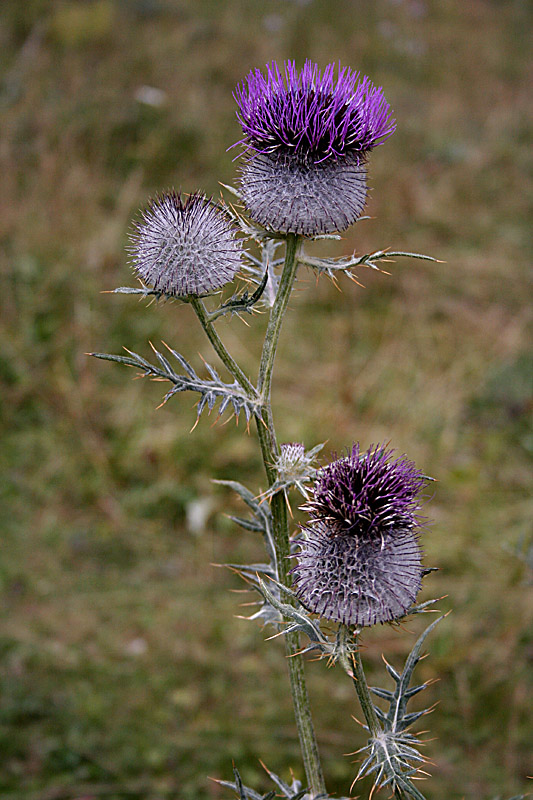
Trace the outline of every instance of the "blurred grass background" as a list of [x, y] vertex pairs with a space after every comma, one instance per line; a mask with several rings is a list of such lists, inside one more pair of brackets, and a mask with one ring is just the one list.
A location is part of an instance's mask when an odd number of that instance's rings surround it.
[[[211, 564], [259, 557], [261, 544], [232, 525], [223, 513], [238, 503], [209, 479], [234, 477], [257, 489], [263, 482], [254, 434], [203, 419], [192, 435], [192, 397], [180, 396], [158, 411], [162, 386], [132, 379], [132, 372], [86, 358], [86, 351], [119, 352], [123, 345], [147, 355], [149, 341], [167, 341], [201, 367], [199, 352], [216, 363], [188, 308], [173, 304], [147, 307], [130, 298], [99, 293], [133, 282], [124, 252], [130, 220], [152, 192], [170, 187], [218, 193], [218, 181], [233, 183], [236, 166], [226, 148], [239, 137], [231, 91], [249, 69], [275, 59], [334, 61], [360, 69], [382, 86], [398, 117], [398, 131], [371, 159], [371, 220], [358, 224], [329, 255], [391, 246], [434, 254], [446, 264], [405, 261], [391, 266], [391, 275], [359, 274], [364, 290], [343, 279], [341, 290], [304, 272], [287, 318], [277, 365], [274, 404], [281, 440], [328, 441], [325, 452], [388, 440], [439, 481], [427, 511], [426, 562], [441, 569], [427, 579], [422, 599], [448, 594], [441, 607], [455, 609], [433, 636], [419, 678], [441, 678], [425, 698], [440, 704], [428, 721], [433, 778], [426, 790], [429, 800], [503, 797], [531, 788], [532, 575], [526, 559], [531, 540], [532, 377], [529, 212], [526, 175], [530, 169], [531, 119], [527, 50], [533, 14], [529, 2], [506, 0], [99, 0], [80, 2], [3, 0], [0, 9], [0, 259], [1, 497], [0, 788], [6, 799], [57, 800], [93, 797], [198, 800], [230, 796], [206, 777], [230, 778], [233, 758], [248, 785], [268, 789], [258, 758], [285, 777], [301, 770], [280, 642], [264, 644], [265, 633], [239, 619], [238, 580]], [[356, 768], [345, 754], [362, 746], [365, 737], [351, 716], [359, 712], [349, 683], [318, 662], [306, 668], [329, 790], [346, 795]], [[383, 682], [382, 652], [398, 666], [424, 621], [415, 620], [402, 635], [386, 627], [369, 631], [364, 640], [371, 683]], [[246, 327], [237, 320], [219, 322], [219, 330], [245, 369], [254, 370], [265, 317]], [[199, 508], [207, 524], [193, 523]]]

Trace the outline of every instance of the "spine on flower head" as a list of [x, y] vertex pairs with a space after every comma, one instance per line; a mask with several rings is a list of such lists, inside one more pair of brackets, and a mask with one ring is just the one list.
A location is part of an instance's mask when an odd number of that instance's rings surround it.
[[196, 296], [208, 294], [219, 289], [234, 278], [241, 265], [242, 245], [236, 237], [236, 230], [221, 211], [203, 194], [193, 194], [183, 199], [179, 193], [172, 191], [155, 197], [143, 212], [141, 221], [137, 224], [131, 239], [130, 249], [132, 266], [143, 282], [165, 294], [179, 297]]
[[418, 537], [421, 527], [418, 512], [420, 505], [419, 494], [427, 480], [413, 463], [404, 457], [393, 458], [394, 451], [379, 445], [361, 454], [357, 443], [347, 457], [335, 460], [319, 471], [311, 499], [302, 507], [310, 514], [310, 520], [303, 530], [296, 567], [292, 570], [297, 595], [306, 607], [323, 617], [359, 627], [398, 619], [406, 614], [418, 595], [424, 573]]
[[245, 157], [241, 180], [241, 193], [250, 216], [264, 226], [279, 231], [310, 235], [343, 230], [353, 223], [362, 212], [367, 196], [365, 163], [369, 153], [395, 131], [395, 122], [381, 88], [375, 87], [369, 78], [351, 70], [330, 64], [322, 71], [308, 60], [300, 72], [289, 60], [281, 70], [275, 61], [266, 66], [266, 75], [257, 69], [250, 72], [245, 81], [237, 87], [234, 96], [238, 106], [237, 114], [244, 136], [237, 144], [243, 145]]

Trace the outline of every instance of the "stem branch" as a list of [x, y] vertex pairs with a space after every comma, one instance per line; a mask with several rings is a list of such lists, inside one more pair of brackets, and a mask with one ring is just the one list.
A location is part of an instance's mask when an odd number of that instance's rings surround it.
[[232, 357], [221, 340], [213, 324], [209, 319], [202, 301], [198, 298], [192, 297], [190, 302], [208, 338], [217, 354], [228, 370], [250, 397], [257, 398], [257, 392], [255, 388], [239, 366]]

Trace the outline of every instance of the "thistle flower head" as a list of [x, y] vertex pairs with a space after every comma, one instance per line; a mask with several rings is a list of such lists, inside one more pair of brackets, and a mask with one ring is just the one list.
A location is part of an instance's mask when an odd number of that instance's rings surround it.
[[417, 513], [419, 506], [418, 495], [426, 480], [414, 464], [403, 457], [393, 459], [393, 452], [380, 445], [361, 454], [357, 443], [348, 456], [334, 461], [320, 471], [310, 501], [303, 507], [311, 516], [310, 522], [304, 529], [296, 566], [293, 570], [296, 593], [306, 607], [324, 617], [348, 624], [363, 626], [393, 620], [404, 616], [413, 603], [420, 589], [423, 572], [418, 537], [420, 522]]
[[251, 217], [261, 224], [279, 231], [312, 235], [345, 229], [356, 220], [364, 207], [367, 192], [365, 163], [368, 153], [394, 132], [395, 124], [381, 88], [376, 88], [369, 79], [350, 69], [330, 64], [322, 71], [308, 60], [299, 73], [293, 62], [285, 62], [283, 72], [274, 61], [266, 67], [266, 74], [254, 69], [234, 93], [244, 137], [239, 142], [251, 156], [244, 165], [241, 182], [241, 192]]
[[218, 210], [208, 198], [200, 194], [194, 194], [182, 200], [181, 195], [172, 191], [155, 198], [143, 212], [142, 219], [137, 225], [131, 239], [132, 266], [146, 284], [166, 294], [181, 297], [202, 295], [217, 290], [233, 279], [241, 264], [242, 249], [239, 240], [235, 239], [235, 231], [222, 212]]
[[281, 444], [280, 453], [276, 460], [275, 466], [279, 479], [283, 481], [294, 481], [300, 479], [306, 479], [312, 466], [313, 458], [306, 453], [304, 445], [301, 443], [290, 442]]
[[307, 452], [303, 443], [281, 443], [280, 452], [275, 458], [273, 465], [277, 474], [277, 478], [267, 491], [262, 494], [263, 499], [270, 499], [280, 491], [284, 492], [288, 503], [288, 497], [287, 493], [290, 488], [296, 488], [305, 499], [309, 498], [307, 484], [315, 479], [316, 473], [316, 465], [315, 460], [317, 453], [322, 449], [323, 444], [317, 445]]

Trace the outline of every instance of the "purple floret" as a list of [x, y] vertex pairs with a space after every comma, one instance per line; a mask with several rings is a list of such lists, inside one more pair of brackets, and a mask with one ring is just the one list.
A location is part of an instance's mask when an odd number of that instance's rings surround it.
[[322, 71], [308, 60], [299, 73], [294, 62], [288, 61], [282, 72], [275, 61], [267, 66], [265, 75], [257, 69], [249, 73], [246, 80], [238, 87], [234, 95], [239, 108], [238, 115], [245, 136], [239, 143], [258, 153], [273, 153], [298, 155], [317, 163], [326, 159], [355, 154], [362, 157], [393, 133], [396, 126], [381, 88], [376, 88], [369, 78], [340, 65], [335, 75], [335, 64], [330, 64]]
[[377, 533], [385, 528], [412, 528], [417, 525], [418, 495], [426, 480], [414, 463], [403, 457], [393, 459], [393, 450], [388, 450], [382, 445], [360, 454], [359, 444], [355, 444], [347, 457], [336, 460], [320, 471], [312, 499], [305, 507], [311, 516], [345, 532], [357, 535]]

